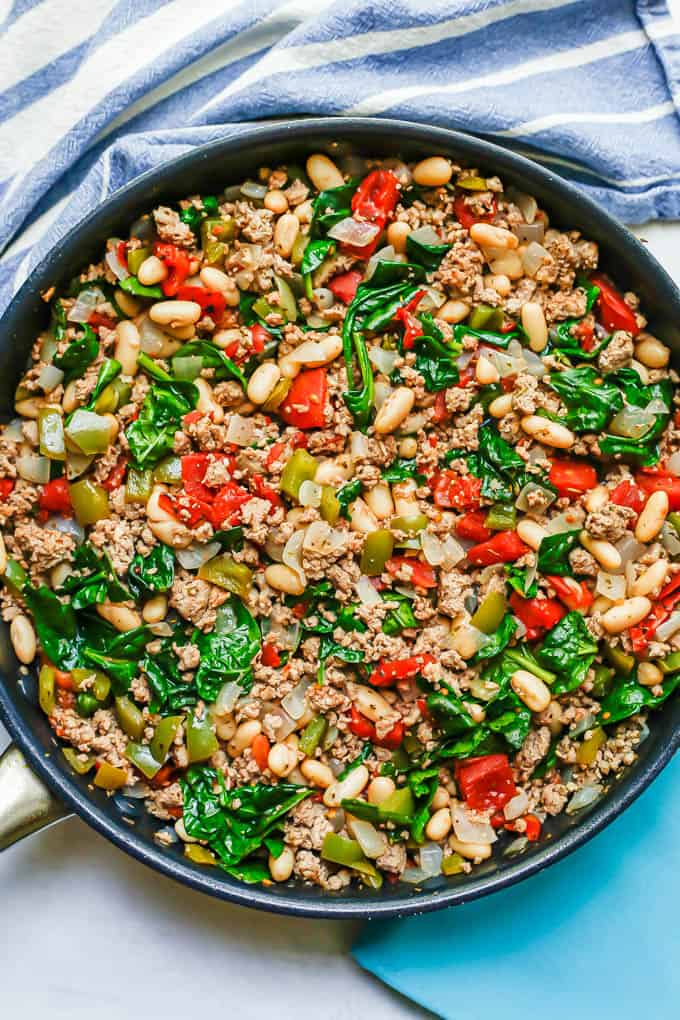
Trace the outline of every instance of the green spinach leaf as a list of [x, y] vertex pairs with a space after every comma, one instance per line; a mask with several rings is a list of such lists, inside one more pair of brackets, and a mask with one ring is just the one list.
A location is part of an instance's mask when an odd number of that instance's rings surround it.
[[537, 571], [543, 575], [574, 576], [574, 571], [569, 560], [569, 553], [578, 545], [580, 529], [548, 535], [542, 539], [538, 552]]
[[568, 409], [565, 420], [568, 426], [576, 432], [601, 432], [610, 420], [623, 406], [623, 399], [620, 389], [607, 379], [603, 379], [590, 365], [550, 374], [548, 381], [551, 387], [557, 392]]
[[163, 544], [159, 544], [153, 548], [150, 554], [145, 557], [138, 553], [134, 556], [128, 571], [128, 583], [131, 591], [136, 599], [148, 599], [154, 594], [168, 591], [173, 584], [175, 572], [175, 555], [173, 549]]
[[541, 664], [557, 674], [557, 679], [551, 688], [555, 694], [562, 694], [574, 690], [582, 684], [598, 652], [598, 645], [590, 633], [582, 615], [574, 610], [564, 616], [546, 635], [538, 652], [537, 656]]
[[64, 373], [64, 385], [82, 377], [89, 366], [97, 357], [99, 350], [99, 340], [94, 330], [88, 324], [82, 324], [83, 334], [71, 341], [65, 351], [60, 355], [55, 355], [52, 362], [54, 366]]
[[214, 702], [226, 680], [237, 681], [246, 692], [252, 684], [252, 661], [261, 648], [261, 633], [257, 623], [245, 605], [235, 596], [222, 607], [223, 618], [228, 619], [228, 629], [201, 634], [194, 640], [201, 653], [201, 659], [196, 672], [196, 684], [200, 697], [208, 703]]

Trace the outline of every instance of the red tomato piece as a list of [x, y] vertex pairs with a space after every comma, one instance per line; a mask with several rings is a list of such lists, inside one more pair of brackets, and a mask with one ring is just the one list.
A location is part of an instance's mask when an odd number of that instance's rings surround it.
[[604, 274], [598, 273], [593, 273], [590, 278], [590, 282], [598, 287], [600, 292], [596, 301], [596, 306], [602, 323], [609, 331], [624, 330], [634, 337], [641, 331], [636, 320], [635, 314], [618, 290]]
[[350, 731], [355, 735], [361, 738], [370, 740], [376, 736], [375, 728], [371, 722], [359, 712], [353, 704], [351, 707], [351, 716], [349, 726]]
[[652, 493], [656, 491], [664, 491], [668, 495], [670, 512], [680, 510], [680, 478], [661, 472], [654, 474], [647, 474], [640, 471], [635, 477], [635, 482], [645, 494], [645, 502], [647, 497]]
[[168, 276], [162, 281], [161, 286], [163, 293], [166, 297], [173, 297], [177, 295], [179, 289], [184, 283], [189, 274], [190, 268], [190, 260], [187, 252], [173, 244], [157, 242], [154, 246], [154, 254], [163, 261], [168, 271]]
[[486, 513], [484, 510], [474, 510], [466, 513], [456, 521], [454, 528], [458, 537], [472, 541], [476, 543], [481, 543], [492, 537], [493, 532], [485, 525]]
[[267, 485], [262, 475], [254, 475], [251, 480], [254, 494], [258, 497], [269, 501], [272, 507], [278, 507], [283, 505], [282, 500], [277, 490]]
[[279, 416], [287, 423], [301, 429], [314, 428], [322, 428], [325, 423], [325, 408], [327, 397], [327, 376], [324, 368], [316, 368], [301, 372], [294, 380], [286, 397], [278, 410]]
[[514, 590], [509, 599], [509, 604], [515, 616], [526, 626], [528, 631], [536, 631], [541, 632], [550, 629], [558, 623], [566, 613], [566, 609], [555, 599], [543, 597], [524, 598]]
[[39, 507], [44, 511], [69, 515], [72, 513], [72, 506], [68, 484], [65, 477], [52, 480], [43, 486], [39, 499]]
[[422, 673], [425, 666], [435, 661], [434, 655], [422, 654], [403, 659], [391, 661], [382, 660], [373, 671], [369, 679], [372, 686], [380, 687], [391, 686], [399, 680], [412, 678]]
[[88, 324], [95, 329], [101, 326], [110, 329], [114, 329], [117, 321], [109, 316], [95, 312], [93, 312], [88, 319]]
[[466, 195], [459, 195], [454, 202], [454, 211], [457, 218], [463, 227], [468, 230], [474, 223], [481, 222], [490, 222], [496, 214], [497, 208], [497, 204], [494, 197], [492, 211], [488, 214], [479, 216], [473, 212], [465, 200]]
[[127, 256], [127, 242], [121, 240], [116, 247], [116, 253], [118, 260], [124, 268], [128, 269]]
[[468, 550], [467, 557], [470, 562], [482, 566], [514, 561], [529, 551], [529, 547], [523, 543], [515, 531], [500, 531], [492, 538], [475, 546]]
[[455, 779], [467, 805], [474, 810], [486, 810], [490, 808], [499, 811], [516, 795], [517, 791], [512, 770], [506, 754], [494, 754], [471, 759], [455, 764]]
[[435, 505], [442, 508], [453, 508], [461, 510], [475, 509], [479, 506], [482, 483], [481, 479], [469, 474], [461, 475], [451, 470], [444, 470], [433, 476], [429, 483], [432, 489]]
[[233, 523], [241, 506], [252, 498], [250, 492], [233, 481], [229, 481], [220, 488], [211, 506], [210, 519], [214, 527], [220, 527], [226, 523]]
[[117, 463], [105, 480], [102, 483], [102, 487], [111, 493], [122, 484], [124, 480], [127, 468], [127, 457], [122, 457]]
[[275, 645], [270, 641], [263, 643], [261, 654], [261, 661], [263, 665], [270, 667], [277, 668], [281, 663], [281, 657]]
[[12, 479], [0, 479], [0, 500], [7, 500], [15, 488], [15, 481]]
[[559, 598], [570, 611], [584, 611], [589, 608], [593, 601], [593, 595], [585, 582], [579, 582], [572, 578], [549, 575], [545, 576], [555, 590]]
[[366, 245], [360, 247], [348, 244], [341, 244], [342, 251], [366, 259], [376, 250], [381, 232], [397, 203], [399, 196], [399, 188], [396, 176], [390, 170], [375, 170], [368, 174], [361, 183], [352, 197], [351, 206], [354, 219], [375, 224], [380, 228], [374, 239]]
[[270, 750], [270, 743], [267, 737], [263, 734], [258, 734], [254, 739], [251, 745], [251, 754], [261, 772], [264, 772], [268, 765], [268, 758]]
[[541, 828], [541, 822], [534, 814], [528, 814], [524, 816], [525, 828], [524, 834], [530, 842], [535, 842], [540, 838]]
[[341, 301], [348, 306], [354, 298], [357, 290], [363, 278], [363, 274], [357, 270], [350, 270], [348, 272], [334, 276], [328, 283], [328, 287], [336, 298]]
[[217, 325], [221, 322], [226, 306], [226, 299], [222, 293], [215, 291], [210, 291], [198, 286], [182, 286], [178, 288], [177, 297], [180, 300], [194, 302], [200, 305], [203, 313], [210, 316]]
[[436, 394], [431, 422], [438, 424], [441, 423], [448, 419], [450, 415], [446, 405], [446, 390], [441, 390]]
[[629, 481], [622, 481], [610, 494], [611, 502], [617, 505], [627, 507], [639, 514], [645, 505], [646, 499], [645, 495], [637, 485]]
[[250, 328], [251, 344], [252, 348], [255, 353], [260, 353], [264, 350], [266, 345], [271, 341], [271, 335], [260, 323], [254, 323]]
[[552, 461], [549, 476], [549, 481], [557, 490], [560, 497], [574, 498], [596, 487], [598, 483], [597, 475], [594, 467], [584, 462], [566, 460], [562, 461]]
[[393, 575], [397, 575], [403, 567], [408, 567], [410, 571], [410, 577], [411, 581], [415, 587], [430, 588], [436, 588], [437, 582], [433, 568], [428, 564], [420, 561], [412, 557], [402, 556], [394, 556], [387, 561], [386, 566], [387, 571]]

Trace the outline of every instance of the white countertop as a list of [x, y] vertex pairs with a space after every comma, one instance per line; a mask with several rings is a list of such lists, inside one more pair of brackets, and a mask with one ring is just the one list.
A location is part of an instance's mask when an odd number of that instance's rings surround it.
[[[36, 835], [0, 854], [0, 988], [4, 1016], [33, 1020], [118, 1020], [133, 1015], [151, 1020], [208, 1017], [217, 1011], [244, 1020], [260, 1020], [267, 1015], [298, 1020], [340, 1020], [368, 1016], [375, 1020], [425, 1017], [426, 1013], [359, 969], [347, 952], [359, 928], [355, 923], [300, 920], [268, 915], [216, 901], [176, 884], [137, 863], [74, 818]], [[680, 280], [680, 223], [651, 225], [638, 231], [676, 280]], [[0, 749], [8, 742], [0, 726]]]

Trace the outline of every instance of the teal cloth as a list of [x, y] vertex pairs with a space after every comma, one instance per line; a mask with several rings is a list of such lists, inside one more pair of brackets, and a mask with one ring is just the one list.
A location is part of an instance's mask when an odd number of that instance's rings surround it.
[[676, 1020], [680, 1015], [680, 758], [676, 758], [639, 800], [601, 834], [565, 860], [513, 888], [446, 911], [390, 922], [368, 924], [353, 951], [358, 963], [407, 996], [449, 1020], [612, 1020]]

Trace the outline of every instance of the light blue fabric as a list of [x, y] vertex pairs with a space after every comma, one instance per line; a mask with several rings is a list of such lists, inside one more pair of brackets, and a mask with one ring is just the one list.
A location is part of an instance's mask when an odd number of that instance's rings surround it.
[[680, 782], [680, 762], [677, 758], [626, 813], [586, 846], [550, 869], [508, 890], [447, 911], [389, 923], [368, 925], [354, 951], [357, 961], [397, 989], [448, 1020], [529, 1020], [543, 1017], [556, 1020], [675, 1020], [680, 1014], [680, 869], [678, 862], [680, 815], [677, 805]]
[[15, 0], [0, 30], [0, 246], [0, 309], [62, 234], [132, 177], [200, 144], [238, 131], [250, 120], [315, 113], [397, 117], [476, 132], [536, 157], [572, 179], [627, 223], [680, 215], [680, 131], [677, 102], [680, 91], [680, 36], [674, 28], [664, 0], [233, 0], [226, 5], [206, 0]]

